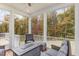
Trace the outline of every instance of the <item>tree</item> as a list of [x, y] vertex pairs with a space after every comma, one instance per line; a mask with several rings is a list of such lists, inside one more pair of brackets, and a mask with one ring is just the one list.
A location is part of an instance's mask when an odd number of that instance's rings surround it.
[[[74, 26], [75, 22], [74, 24], [75, 20], [74, 13], [74, 6], [69, 7], [71, 8], [67, 8], [67, 9], [64, 13], [57, 15], [57, 17], [59, 21], [58, 25], [60, 26], [56, 26], [62, 28], [60, 32], [62, 33], [62, 36], [63, 34], [67, 36], [65, 37], [72, 38], [74, 38], [74, 30], [75, 24]], [[63, 36], [63, 37], [64, 37], [65, 36]], [[73, 37], [71, 37], [71, 36], [72, 36]]]
[[64, 12], [57, 14], [55, 10], [54, 12], [48, 14], [47, 21], [47, 25], [48, 29], [47, 27], [48, 31], [48, 35], [51, 36], [57, 37], [61, 37], [74, 38], [74, 32], [75, 28], [74, 30], [75, 24], [74, 26], [75, 22], [75, 19], [74, 14], [75, 16], [74, 11], [74, 6], [71, 6], [63, 9], [64, 11]]

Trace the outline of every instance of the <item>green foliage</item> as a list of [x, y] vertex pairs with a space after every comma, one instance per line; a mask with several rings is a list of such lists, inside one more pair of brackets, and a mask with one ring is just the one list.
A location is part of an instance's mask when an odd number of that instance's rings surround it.
[[[75, 19], [74, 14], [75, 16], [74, 6], [70, 6], [72, 7], [68, 7], [67, 10], [62, 13], [58, 14], [57, 13], [57, 17], [56, 15], [55, 18], [56, 16], [55, 21], [53, 21], [54, 18], [49, 15], [48, 18], [48, 35], [57, 37], [61, 37], [74, 38], [74, 34], [75, 26]], [[52, 22], [54, 22], [54, 23], [53, 25]]]
[[0, 33], [3, 33], [8, 32], [8, 26], [9, 24], [5, 21], [4, 23], [3, 21], [1, 25], [0, 23]]
[[[42, 35], [43, 33], [43, 16], [42, 14], [38, 23], [38, 21], [36, 16], [32, 18], [32, 33], [36, 35]], [[39, 22], [39, 26], [38, 24]]]
[[17, 18], [15, 20], [15, 34], [22, 35], [26, 34], [28, 31], [28, 18], [24, 18], [20, 20]]

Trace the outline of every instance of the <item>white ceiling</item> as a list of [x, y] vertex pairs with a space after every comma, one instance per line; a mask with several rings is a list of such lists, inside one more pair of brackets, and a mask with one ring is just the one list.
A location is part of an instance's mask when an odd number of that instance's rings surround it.
[[46, 12], [52, 11], [57, 9], [65, 7], [69, 5], [71, 5], [71, 2], [70, 4], [68, 3], [31, 3], [31, 6], [28, 6], [28, 3], [2, 3], [1, 5], [0, 3], [0, 8], [3, 7], [1, 8], [5, 7], [4, 8], [14, 12], [22, 15], [25, 16], [31, 17], [37, 15], [42, 14]]
[[25, 13], [30, 14], [37, 12], [37, 11], [45, 9], [52, 6], [56, 6], [58, 4], [56, 3], [31, 3], [31, 4], [30, 8], [27, 3], [7, 3], [6, 5], [13, 8]]

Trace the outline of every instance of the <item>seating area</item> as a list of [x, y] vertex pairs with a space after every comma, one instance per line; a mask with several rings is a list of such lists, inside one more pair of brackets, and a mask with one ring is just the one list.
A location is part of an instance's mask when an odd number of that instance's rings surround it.
[[14, 55], [19, 56], [69, 56], [70, 54], [70, 49], [69, 51], [70, 44], [69, 46], [69, 41], [65, 40], [62, 42], [61, 48], [60, 46], [59, 50], [56, 49], [54, 45], [53, 44], [54, 48], [47, 48], [46, 43], [42, 42], [34, 42], [28, 43], [22, 46], [17, 48], [13, 48], [12, 50], [14, 53]]
[[[70, 49], [70, 44], [68, 40], [64, 40], [61, 45], [61, 47], [58, 47], [54, 45], [51, 45], [51, 48], [48, 48], [46, 43], [44, 42], [35, 42], [33, 36], [33, 34], [27, 34], [27, 37], [25, 34], [26, 37], [25, 44], [19, 47], [16, 47], [9, 50], [11, 51], [10, 54], [11, 52], [13, 56], [70, 56], [70, 51], [72, 51], [68, 49]], [[5, 51], [5, 47], [4, 46], [0, 46], [0, 54], [1, 56], [5, 56], [7, 53], [7, 51]], [[27, 43], [26, 41], [27, 39]]]

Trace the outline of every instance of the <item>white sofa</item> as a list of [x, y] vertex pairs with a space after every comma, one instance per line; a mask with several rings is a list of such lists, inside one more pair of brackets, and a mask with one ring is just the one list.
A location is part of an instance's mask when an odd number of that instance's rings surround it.
[[[12, 52], [13, 51], [15, 56], [40, 56], [41, 54], [41, 45], [46, 44], [43, 42], [32, 42], [27, 44], [26, 44], [22, 46], [14, 48], [12, 48]], [[43, 47], [43, 49], [44, 49], [44, 48]]]

